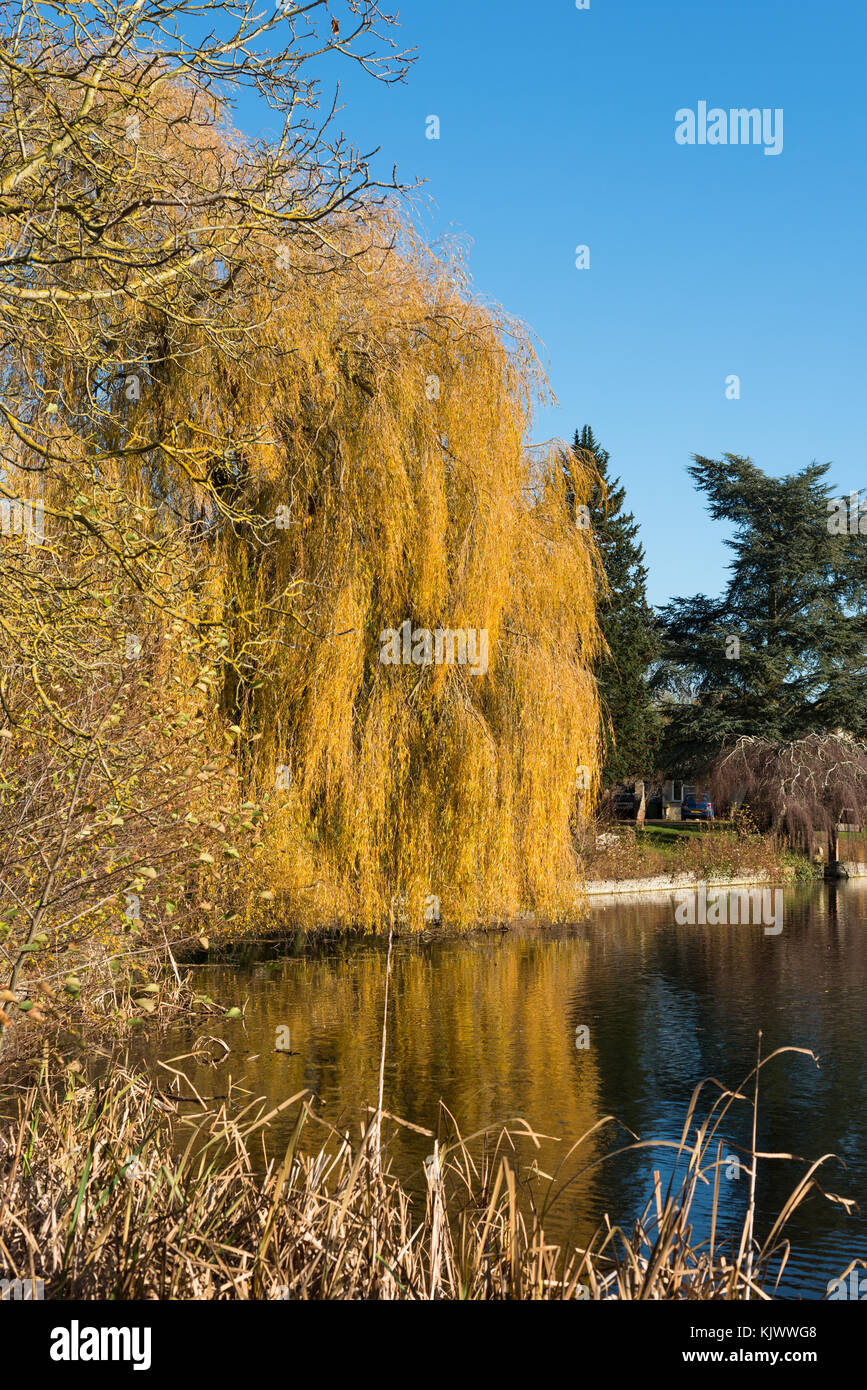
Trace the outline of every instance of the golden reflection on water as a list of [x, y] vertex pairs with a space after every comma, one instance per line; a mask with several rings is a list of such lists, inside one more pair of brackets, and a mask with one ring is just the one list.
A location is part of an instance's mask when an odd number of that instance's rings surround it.
[[[692, 1087], [707, 1074], [736, 1085], [753, 1064], [758, 1028], [764, 1031], [766, 1052], [784, 1044], [813, 1047], [823, 1055], [820, 1069], [806, 1059], [784, 1059], [763, 1081], [762, 1120], [766, 1145], [778, 1149], [801, 1145], [806, 1158], [843, 1147], [850, 1171], [830, 1184], [864, 1202], [864, 1135], [851, 1119], [867, 1106], [863, 1021], [867, 982], [867, 879], [832, 892], [809, 885], [786, 890], [783, 932], [767, 936], [761, 925], [677, 926], [673, 897], [597, 900], [587, 921], [558, 929], [517, 923], [509, 932], [399, 939], [395, 944], [385, 1077], [385, 1110], [448, 1138], [454, 1133], [441, 1099], [465, 1134], [520, 1117], [548, 1138], [537, 1152], [526, 1141], [517, 1147], [523, 1171], [535, 1159], [543, 1173], [553, 1173], [571, 1145], [604, 1116], [614, 1114], [646, 1138], [677, 1137]], [[223, 1093], [227, 1071], [251, 1096], [266, 1096], [272, 1105], [308, 1087], [320, 1115], [356, 1136], [377, 1096], [386, 956], [383, 942], [364, 939], [321, 949], [299, 944], [299, 954], [198, 968], [196, 985], [225, 1005], [246, 1005], [244, 1023], [217, 1020], [212, 1029], [233, 1049], [225, 1065], [215, 1070], [185, 1063], [195, 1086], [205, 1095]], [[625, 1178], [606, 1165], [574, 1181], [546, 1229], [555, 1239], [587, 1240], [603, 1210], [627, 1222], [643, 1202], [650, 1169], [665, 1164], [665, 1155], [635, 1164]], [[395, 1169], [413, 1192], [424, 1192], [423, 1163], [432, 1139], [398, 1128], [389, 1143]], [[853, 1238], [851, 1222], [820, 1212], [816, 1202], [803, 1217], [808, 1241], [824, 1242], [829, 1265]], [[570, 1177], [628, 1136], [611, 1128], [595, 1136], [566, 1164], [560, 1177]], [[790, 1190], [795, 1175], [774, 1171], [759, 1203], [769, 1212]], [[290, 1137], [295, 1115], [287, 1111], [271, 1133], [269, 1153], [277, 1155]], [[199, 1028], [174, 1034], [162, 1056], [188, 1051]], [[292, 1055], [277, 1051], [278, 1030], [288, 1028]], [[576, 1026], [590, 1029], [590, 1049], [576, 1048]], [[724, 1199], [735, 1212], [740, 1195], [732, 1183]], [[310, 1130], [308, 1146], [319, 1146], [322, 1131]]]
[[[600, 1115], [598, 1065], [594, 1051], [576, 1048], [575, 1000], [590, 958], [590, 941], [568, 930], [555, 940], [540, 930], [517, 934], [492, 934], [431, 942], [397, 941], [393, 965], [385, 1079], [385, 1109], [450, 1139], [455, 1129], [439, 1105], [443, 1101], [466, 1136], [491, 1124], [521, 1118], [550, 1139], [536, 1151], [527, 1141], [519, 1145], [520, 1157], [550, 1174], [573, 1142], [593, 1127]], [[354, 1136], [377, 1096], [386, 956], [380, 945], [363, 944], [321, 957], [294, 957], [247, 968], [220, 966], [198, 971], [197, 985], [226, 1004], [247, 1002], [246, 1024], [220, 1025], [220, 1033], [234, 1048], [225, 1069], [183, 1064], [197, 1089], [208, 1095], [223, 1091], [226, 1070], [253, 1095], [265, 1095], [273, 1103], [307, 1087], [316, 1095], [318, 1111]], [[398, 1128], [390, 1146], [395, 1167], [412, 1188], [423, 1189], [422, 1165], [432, 1140]], [[276, 1126], [270, 1143], [273, 1154], [288, 1140], [294, 1116], [287, 1114]], [[562, 1173], [569, 1177], [601, 1151], [592, 1140]], [[572, 1196], [590, 1211], [593, 1179], [580, 1182]], [[292, 1056], [276, 1050], [280, 1030], [288, 1027]], [[171, 1039], [176, 1051], [187, 1050], [193, 1035]], [[579, 1234], [588, 1236], [593, 1224], [588, 1218]]]

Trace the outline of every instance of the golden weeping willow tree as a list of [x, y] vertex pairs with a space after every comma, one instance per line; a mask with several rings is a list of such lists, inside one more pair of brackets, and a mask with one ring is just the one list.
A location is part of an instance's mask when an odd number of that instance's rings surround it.
[[[228, 129], [220, 100], [205, 88], [160, 81], [147, 103], [133, 63], [88, 108], [86, 129], [54, 159], [50, 154], [51, 101], [39, 106], [47, 155], [34, 176], [28, 163], [0, 209], [6, 243], [32, 238], [32, 254], [10, 257], [4, 316], [17, 341], [4, 355], [3, 491], [37, 479], [50, 525], [67, 538], [85, 533], [116, 574], [115, 603], [127, 628], [138, 613], [188, 627], [215, 654], [200, 690], [207, 728], [230, 731], [244, 790], [268, 805], [267, 832], [246, 881], [279, 897], [290, 919], [376, 926], [395, 912], [418, 927], [432, 893], [451, 922], [489, 921], [529, 910], [552, 916], [576, 911], [581, 892], [572, 832], [598, 778], [598, 704], [591, 668], [600, 642], [594, 599], [602, 578], [592, 537], [573, 520], [593, 481], [584, 464], [561, 449], [527, 452], [531, 409], [545, 382], [526, 334], [503, 315], [474, 301], [457, 259], [432, 255], [386, 210], [317, 199], [315, 178], [294, 188], [292, 167], [278, 167]], [[407, 633], [420, 660], [384, 664], [389, 633]], [[63, 187], [67, 210], [53, 222], [26, 218], [30, 186], [37, 212]], [[110, 231], [78, 256], [79, 224], [97, 227], [94, 198]], [[462, 635], [485, 660], [454, 662]]]
[[[269, 326], [253, 353], [205, 369], [209, 402], [231, 402], [231, 416], [220, 423], [249, 442], [238, 450], [224, 490], [233, 506], [269, 520], [271, 528], [218, 525], [211, 541], [226, 586], [219, 598], [232, 645], [224, 696], [226, 711], [255, 750], [250, 775], [277, 806], [270, 873], [301, 915], [374, 925], [387, 917], [396, 896], [411, 923], [423, 923], [425, 898], [433, 893], [449, 921], [491, 920], [531, 909], [550, 915], [576, 910], [578, 879], [572, 838], [580, 785], [593, 794], [598, 770], [598, 707], [591, 666], [599, 641], [594, 602], [600, 574], [591, 538], [570, 515], [560, 449], [533, 456], [525, 448], [533, 394], [542, 384], [536, 359], [518, 327], [472, 301], [457, 265], [437, 260], [406, 234], [398, 247], [335, 259], [326, 278], [288, 268], [285, 294], [249, 304], [251, 319]], [[445, 640], [437, 660], [436, 631], [458, 632], [487, 645], [487, 662], [449, 663]], [[571, 455], [572, 501], [585, 499], [592, 479]], [[396, 239], [391, 237], [367, 229], [366, 241], [382, 246]], [[394, 633], [399, 661], [382, 663]], [[405, 660], [404, 640], [411, 642], [416, 660]]]

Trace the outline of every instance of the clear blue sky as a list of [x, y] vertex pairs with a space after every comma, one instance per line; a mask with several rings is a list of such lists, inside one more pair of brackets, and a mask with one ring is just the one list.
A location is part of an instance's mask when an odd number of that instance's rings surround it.
[[[470, 240], [469, 262], [478, 295], [500, 302], [534, 329], [560, 407], [539, 414], [534, 437], [570, 436], [586, 421], [609, 452], [640, 524], [649, 566], [649, 597], [658, 604], [675, 594], [720, 591], [727, 559], [720, 526], [710, 521], [684, 470], [692, 454], [744, 453], [774, 475], [793, 471], [815, 460], [832, 462], [831, 478], [841, 493], [866, 486], [867, 366], [865, 307], [867, 96], [867, 8], [862, 0], [736, 0], [718, 5], [701, 0], [590, 0], [590, 10], [578, 11], [573, 0], [404, 0], [397, 38], [420, 53], [404, 85], [385, 88], [346, 65], [323, 63], [326, 80], [341, 70], [344, 131], [365, 150], [380, 145], [379, 172], [427, 180], [421, 224], [429, 238], [456, 233]], [[704, 100], [711, 107], [783, 108], [785, 141], [778, 157], [752, 146], [680, 146], [674, 140], [675, 112]], [[741, 400], [725, 399], [725, 380], [732, 373], [741, 379]], [[238, 124], [257, 134], [260, 117], [241, 107]], [[425, 139], [426, 116], [440, 116], [441, 140]], [[590, 270], [575, 269], [576, 245], [590, 246]], [[331, 11], [342, 20], [346, 9], [336, 0]]]

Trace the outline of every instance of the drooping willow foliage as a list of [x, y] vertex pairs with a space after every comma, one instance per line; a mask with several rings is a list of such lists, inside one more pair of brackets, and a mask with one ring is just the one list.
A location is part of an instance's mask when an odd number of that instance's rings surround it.
[[[533, 391], [540, 383], [533, 352], [514, 326], [472, 302], [458, 270], [405, 237], [402, 247], [334, 264], [326, 277], [291, 273], [282, 299], [252, 297], [248, 312], [267, 327], [235, 361], [213, 359], [206, 345], [163, 394], [162, 408], [189, 422], [192, 403], [219, 416], [211, 431], [237, 435], [219, 487], [231, 514], [256, 518], [247, 523], [206, 515], [200, 544], [217, 579], [208, 616], [224, 624], [229, 640], [222, 697], [225, 716], [238, 727], [245, 774], [279, 806], [270, 875], [305, 915], [374, 924], [386, 918], [397, 895], [412, 922], [421, 923], [426, 895], [436, 894], [448, 920], [485, 920], [529, 908], [550, 913], [575, 908], [577, 870], [571, 841], [581, 769], [590, 795], [597, 774], [597, 700], [589, 666], [598, 641], [594, 597], [599, 577], [592, 543], [567, 510], [560, 451], [531, 456], [525, 447]], [[383, 665], [382, 634], [408, 624], [414, 634], [442, 629], [488, 635], [488, 670], [442, 663]], [[576, 461], [574, 482], [582, 499], [590, 481]]]
[[[475, 300], [457, 259], [432, 254], [388, 211], [334, 215], [283, 239], [278, 220], [262, 218], [250, 234], [248, 207], [221, 196], [222, 236], [202, 230], [209, 187], [245, 186], [244, 144], [216, 124], [217, 107], [192, 135], [187, 94], [162, 94], [134, 154], [137, 171], [157, 163], [171, 192], [154, 200], [146, 218], [120, 223], [131, 250], [176, 238], [190, 253], [175, 276], [110, 280], [111, 294], [93, 296], [109, 274], [94, 255], [67, 272], [68, 302], [39, 302], [22, 340], [5, 354], [4, 490], [43, 494], [60, 584], [83, 534], [114, 570], [118, 633], [139, 622], [183, 623], [217, 652], [214, 679], [200, 684], [210, 736], [229, 730], [244, 792], [269, 805], [269, 830], [255, 867], [255, 883], [278, 894], [290, 919], [376, 925], [394, 913], [419, 926], [432, 893], [450, 922], [486, 921], [529, 910], [548, 915], [575, 911], [581, 895], [572, 832], [598, 778], [598, 705], [590, 669], [599, 644], [594, 598], [601, 579], [592, 537], [571, 519], [594, 479], [573, 455], [566, 483], [561, 449], [527, 451], [532, 405], [545, 384], [530, 343], [518, 325]], [[443, 630], [487, 635], [487, 669], [446, 662], [382, 664], [382, 634], [406, 625], [413, 634]], [[170, 671], [171, 639], [157, 643], [163, 672]]]
[[719, 756], [709, 771], [719, 804], [746, 802], [762, 828], [784, 834], [790, 844], [808, 853], [813, 850], [815, 833], [827, 835], [835, 859], [840, 822], [862, 822], [867, 816], [867, 748], [852, 737], [841, 732], [831, 735], [815, 733], [784, 743], [746, 736]]

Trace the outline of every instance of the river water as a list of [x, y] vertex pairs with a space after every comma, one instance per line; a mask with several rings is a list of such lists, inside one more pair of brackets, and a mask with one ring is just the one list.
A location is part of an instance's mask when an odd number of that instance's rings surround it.
[[[466, 1136], [492, 1123], [522, 1118], [546, 1138], [538, 1148], [519, 1142], [516, 1159], [566, 1183], [545, 1225], [549, 1239], [585, 1242], [604, 1213], [627, 1228], [649, 1197], [654, 1169], [669, 1175], [672, 1151], [663, 1148], [613, 1158], [582, 1175], [582, 1169], [630, 1138], [609, 1125], [569, 1157], [570, 1146], [605, 1116], [612, 1116], [643, 1139], [679, 1139], [692, 1089], [706, 1076], [736, 1087], [754, 1066], [760, 1029], [764, 1055], [786, 1045], [813, 1049], [819, 1062], [797, 1054], [777, 1058], [764, 1069], [760, 1088], [758, 1146], [766, 1152], [795, 1152], [798, 1163], [768, 1160], [761, 1169], [757, 1203], [759, 1231], [766, 1229], [809, 1162], [829, 1153], [838, 1157], [822, 1170], [825, 1189], [867, 1206], [867, 1028], [867, 880], [839, 887], [808, 886], [785, 889], [781, 932], [772, 934], [759, 925], [678, 925], [672, 896], [595, 901], [586, 920], [570, 926], [517, 925], [505, 932], [404, 937], [395, 941], [385, 1074], [385, 1110], [447, 1138], [453, 1130], [442, 1101]], [[209, 1029], [233, 1049], [224, 1068], [251, 1093], [277, 1102], [307, 1087], [315, 1095], [318, 1113], [355, 1134], [377, 1096], [386, 954], [383, 942], [369, 938], [315, 947], [301, 939], [195, 969], [197, 987], [225, 1005], [246, 1005], [244, 1021], [220, 1020]], [[867, 1219], [815, 1195], [799, 1211], [788, 1228], [793, 1250], [779, 1290], [786, 1297], [819, 1298], [853, 1257], [867, 1257]], [[394, 1168], [413, 1192], [424, 1193], [423, 1163], [432, 1139], [404, 1128], [389, 1143]], [[749, 1182], [732, 1161], [720, 1186], [722, 1228], [738, 1228]], [[724, 1156], [749, 1140], [749, 1108], [740, 1102], [722, 1132]], [[174, 1031], [162, 1049], [164, 1058], [186, 1052], [201, 1028]], [[215, 1071], [186, 1062], [183, 1067], [204, 1094], [215, 1090]], [[270, 1136], [274, 1153], [289, 1139], [295, 1115], [287, 1111]], [[699, 1227], [709, 1211], [710, 1197], [695, 1210]]]

